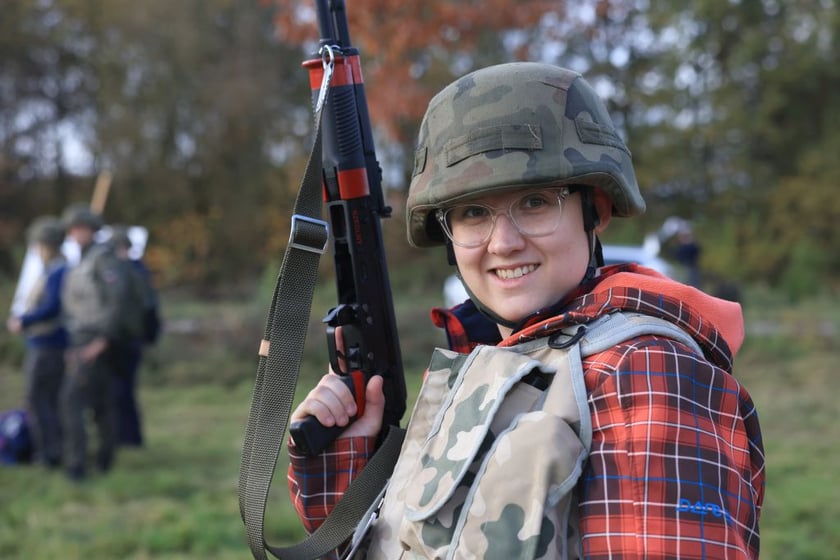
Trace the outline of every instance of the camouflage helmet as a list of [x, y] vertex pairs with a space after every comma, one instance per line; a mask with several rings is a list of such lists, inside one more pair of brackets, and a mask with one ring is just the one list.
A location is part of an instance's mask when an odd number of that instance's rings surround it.
[[92, 210], [89, 206], [83, 203], [75, 203], [64, 210], [62, 217], [65, 228], [68, 229], [75, 226], [86, 226], [96, 231], [103, 225], [103, 221], [100, 215]]
[[487, 193], [530, 186], [574, 184], [599, 187], [612, 198], [614, 216], [633, 216], [645, 211], [645, 203], [639, 191], [629, 150], [615, 130], [605, 105], [592, 88], [578, 73], [548, 64], [520, 62], [497, 65], [472, 72], [446, 87], [431, 100], [421, 125], [406, 209], [408, 241], [414, 246], [423, 247], [443, 244], [445, 239], [432, 217], [435, 209], [465, 198]]
[[27, 237], [28, 243], [33, 244], [37, 243], [47, 245], [54, 248], [60, 247], [64, 241], [65, 233], [63, 224], [61, 220], [54, 216], [41, 216], [34, 221], [29, 227], [27, 231]]

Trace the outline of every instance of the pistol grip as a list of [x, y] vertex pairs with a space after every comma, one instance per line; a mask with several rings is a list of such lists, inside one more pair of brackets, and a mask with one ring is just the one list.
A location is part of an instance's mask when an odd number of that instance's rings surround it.
[[323, 426], [314, 416], [309, 416], [303, 420], [290, 424], [289, 432], [299, 451], [308, 457], [315, 457], [340, 436], [343, 431], [359, 417], [364, 414], [365, 400], [365, 381], [364, 374], [360, 371], [355, 371], [342, 377], [342, 381], [350, 390], [353, 394], [357, 405], [357, 414], [351, 418], [348, 425], [327, 427]]

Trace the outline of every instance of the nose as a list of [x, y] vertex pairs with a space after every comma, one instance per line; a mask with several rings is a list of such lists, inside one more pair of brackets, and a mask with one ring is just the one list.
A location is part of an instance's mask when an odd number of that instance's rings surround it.
[[525, 243], [525, 238], [520, 232], [507, 213], [500, 213], [496, 215], [495, 222], [487, 248], [488, 252], [499, 254], [506, 254], [523, 248]]

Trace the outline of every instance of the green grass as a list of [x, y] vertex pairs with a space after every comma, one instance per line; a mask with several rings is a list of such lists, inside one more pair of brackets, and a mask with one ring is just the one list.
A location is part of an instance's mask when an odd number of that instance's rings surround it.
[[[840, 487], [837, 483], [840, 466], [840, 425], [837, 421], [840, 378], [836, 372], [840, 351], [840, 310], [836, 302], [829, 300], [809, 301], [793, 306], [781, 304], [758, 293], [752, 304], [746, 307], [748, 339], [737, 362], [738, 376], [750, 391], [761, 418], [767, 463], [766, 498], [761, 520], [762, 536], [762, 558], [834, 559], [840, 547]], [[750, 337], [750, 325], [764, 335]]]
[[[0, 468], [0, 558], [125, 559], [250, 558], [238, 509], [237, 483], [242, 440], [256, 365], [255, 353], [265, 314], [251, 303], [167, 302], [166, 317], [171, 327], [178, 324], [148, 356], [141, 375], [140, 391], [147, 442], [144, 448], [121, 451], [114, 469], [106, 475], [94, 475], [83, 485], [72, 485], [61, 474], [30, 466]], [[748, 338], [736, 362], [737, 375], [752, 393], [762, 421], [768, 464], [767, 491], [762, 520], [762, 558], [831, 559], [840, 548], [840, 485], [835, 484], [840, 466], [840, 424], [837, 419], [840, 378], [836, 372], [840, 311], [835, 301], [825, 300], [780, 305], [770, 293], [755, 292], [747, 302]], [[396, 299], [409, 384], [414, 395], [430, 346], [444, 343], [439, 333], [429, 325], [427, 308], [439, 300], [439, 290], [422, 288], [431, 284], [406, 278], [400, 285], [408, 295]], [[290, 544], [304, 537], [285, 492], [285, 453], [281, 452], [266, 516], [267, 539], [274, 545]], [[324, 371], [323, 331], [317, 319], [322, 310], [315, 309], [298, 390], [301, 396]], [[0, 367], [0, 411], [20, 404], [22, 385], [19, 363], [8, 359]], [[333, 297], [325, 287], [318, 292], [318, 307]], [[200, 317], [199, 327], [188, 325], [187, 318]], [[6, 338], [3, 347], [15, 346]]]
[[249, 394], [245, 383], [233, 388], [211, 385], [190, 388], [154, 387], [146, 383], [141, 392], [146, 429], [147, 444], [146, 448], [122, 450], [114, 469], [106, 475], [94, 475], [82, 485], [72, 485], [59, 474], [32, 466], [0, 470], [0, 500], [4, 505], [0, 514], [0, 558], [192, 558], [200, 555], [218, 558], [241, 558], [243, 542], [236, 501], [238, 456]]
[[[238, 480], [241, 449], [257, 365], [256, 353], [268, 306], [251, 302], [166, 302], [165, 315], [169, 331], [158, 346], [147, 354], [141, 373], [139, 398], [142, 407], [146, 442], [145, 448], [120, 450], [114, 469], [106, 475], [94, 474], [82, 485], [71, 484], [61, 473], [32, 466], [0, 467], [0, 558], [123, 559], [249, 558], [250, 554], [238, 508]], [[395, 301], [402, 334], [410, 339], [403, 345], [410, 394], [413, 401], [427, 357], [411, 350], [442, 344], [443, 338], [428, 324], [428, 307], [438, 303], [436, 290]], [[286, 487], [287, 454], [280, 452], [266, 514], [266, 538], [273, 545], [290, 545], [303, 539], [305, 535], [291, 507]], [[326, 370], [323, 327], [319, 320], [335, 297], [333, 288], [326, 284], [317, 291], [296, 400], [302, 397]], [[0, 411], [20, 406], [24, 388], [19, 363], [19, 343], [3, 332], [0, 337], [8, 359], [0, 363]]]

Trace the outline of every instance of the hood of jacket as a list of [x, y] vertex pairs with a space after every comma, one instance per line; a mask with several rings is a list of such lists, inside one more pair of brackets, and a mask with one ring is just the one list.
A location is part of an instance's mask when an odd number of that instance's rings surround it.
[[695, 288], [675, 281], [649, 268], [634, 264], [624, 264], [600, 268], [597, 276], [568, 295], [566, 299], [551, 309], [534, 314], [527, 320], [508, 338], [501, 340], [495, 325], [485, 317], [468, 301], [451, 309], [436, 308], [432, 310], [433, 323], [445, 330], [452, 350], [468, 352], [478, 344], [496, 344], [508, 346], [549, 335], [568, 326], [586, 324], [603, 315], [623, 311], [640, 313], [669, 321], [682, 329], [695, 339], [710, 362], [731, 373], [733, 360], [744, 339], [744, 324], [740, 304], [711, 296]]

